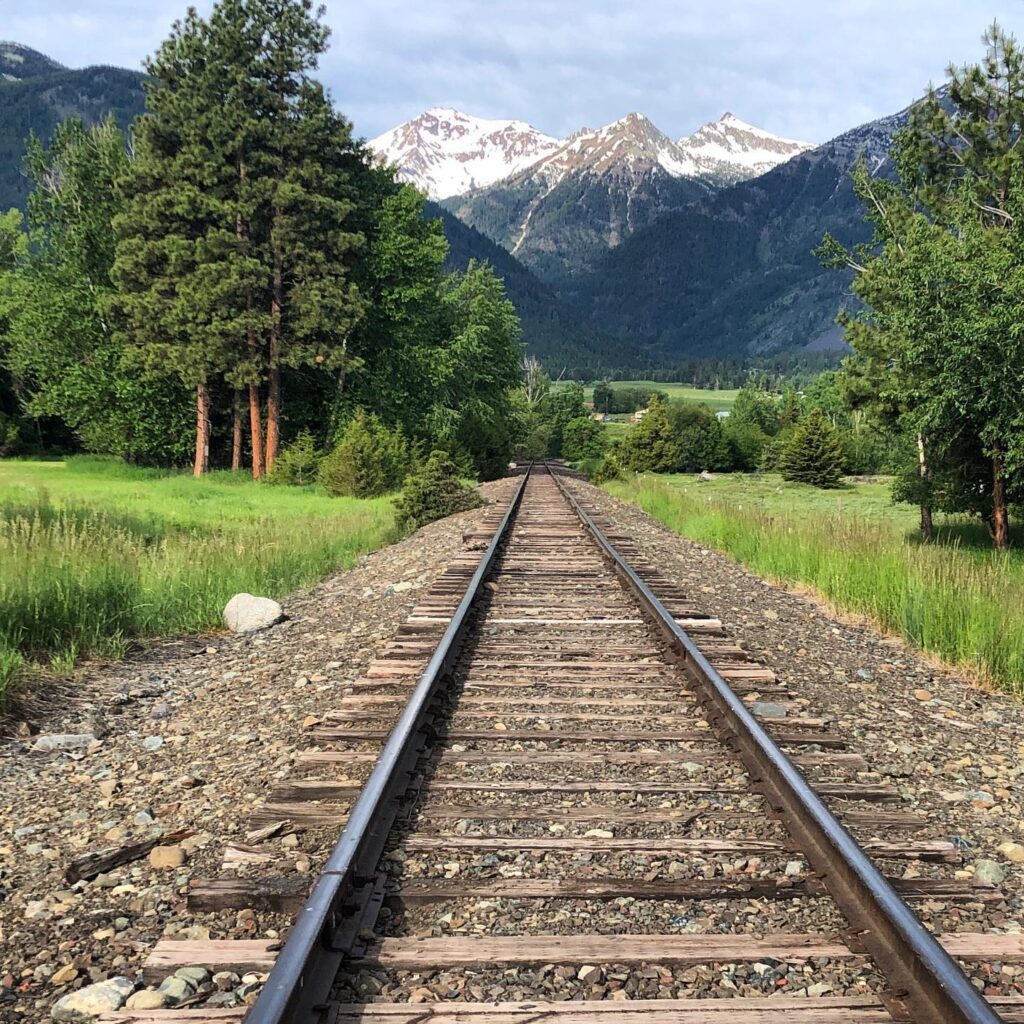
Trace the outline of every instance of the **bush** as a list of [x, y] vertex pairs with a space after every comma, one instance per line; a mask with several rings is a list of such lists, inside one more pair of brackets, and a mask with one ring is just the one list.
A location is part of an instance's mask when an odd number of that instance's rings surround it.
[[464, 485], [460, 478], [458, 468], [447, 452], [434, 450], [424, 463], [409, 476], [401, 495], [396, 502], [397, 521], [402, 528], [411, 531], [452, 514], [477, 507], [483, 503], [476, 491]]
[[819, 408], [815, 408], [799, 422], [782, 451], [779, 463], [783, 478], [788, 481], [808, 483], [821, 488], [835, 487], [840, 483], [843, 471], [844, 459], [841, 439]]
[[312, 435], [307, 429], [300, 433], [296, 439], [282, 449], [266, 481], [270, 484], [300, 486], [310, 484], [316, 480], [320, 459]]
[[401, 431], [391, 431], [375, 416], [360, 409], [352, 418], [334, 449], [321, 461], [318, 475], [319, 481], [330, 496], [374, 497], [399, 487], [408, 469], [409, 457], [408, 445]]
[[622, 467], [618, 460], [617, 455], [613, 452], [606, 455], [598, 464], [591, 475], [591, 481], [595, 484], [599, 484], [614, 480], [618, 480], [624, 475]]
[[0, 456], [9, 456], [14, 454], [18, 451], [20, 439], [20, 431], [18, 421], [0, 411]]

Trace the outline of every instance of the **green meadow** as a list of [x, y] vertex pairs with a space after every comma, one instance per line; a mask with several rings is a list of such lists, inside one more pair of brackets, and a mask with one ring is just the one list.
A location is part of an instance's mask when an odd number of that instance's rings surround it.
[[829, 491], [783, 482], [780, 477], [725, 474], [703, 483], [690, 476], [642, 476], [605, 485], [610, 493], [634, 503], [679, 534], [726, 553], [758, 574], [792, 585], [808, 585], [839, 609], [867, 616], [883, 629], [901, 636], [916, 647], [1002, 688], [1024, 694], [1024, 552], [995, 552], [982, 526], [953, 517], [941, 518], [934, 542], [923, 545], [916, 536], [916, 509], [889, 502], [887, 481], [851, 482], [844, 489]]
[[187, 473], [135, 468], [113, 460], [79, 457], [60, 462], [0, 461], [0, 697], [27, 664], [38, 663], [65, 672], [83, 655], [120, 656], [133, 639], [205, 629], [219, 624], [224, 603], [240, 590], [275, 597], [312, 584], [332, 570], [352, 565], [360, 555], [381, 546], [393, 535], [394, 515], [390, 499], [330, 498], [314, 487], [272, 487], [229, 472], [216, 472], [198, 481]]
[[[738, 394], [738, 389], [709, 390], [696, 388], [680, 383], [668, 383], [645, 380], [611, 381], [611, 388], [647, 388], [667, 394], [670, 400], [682, 400], [707, 404], [713, 411], [730, 410]], [[585, 386], [585, 401], [593, 400], [593, 384]]]

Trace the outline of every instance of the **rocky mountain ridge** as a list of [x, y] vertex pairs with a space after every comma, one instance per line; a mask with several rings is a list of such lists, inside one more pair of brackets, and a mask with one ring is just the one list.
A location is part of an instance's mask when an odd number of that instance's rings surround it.
[[449, 107], [431, 109], [368, 142], [379, 158], [398, 167], [400, 176], [416, 184], [433, 199], [452, 199], [523, 175], [543, 180], [550, 189], [569, 176], [587, 173], [619, 179], [657, 172], [715, 187], [753, 177], [812, 147], [809, 143], [786, 139], [750, 125], [730, 113], [675, 141], [657, 128], [644, 114], [634, 112], [598, 129], [582, 128], [560, 141], [521, 121], [480, 119]]

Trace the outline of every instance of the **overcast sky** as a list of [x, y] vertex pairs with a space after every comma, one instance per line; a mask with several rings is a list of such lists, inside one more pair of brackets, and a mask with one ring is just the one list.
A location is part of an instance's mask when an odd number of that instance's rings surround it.
[[[595, 0], [328, 0], [326, 20], [333, 30], [331, 49], [322, 62], [321, 73], [340, 108], [354, 121], [359, 134], [371, 137], [433, 106], [453, 106], [482, 117], [517, 117], [559, 137], [583, 126], [596, 127], [638, 109], [674, 138], [727, 111], [784, 136], [818, 143], [867, 120], [902, 109], [932, 81], [941, 82], [946, 65], [979, 59], [983, 29], [994, 19], [1024, 36], [1024, 0]], [[43, 51], [69, 66], [106, 63], [135, 68], [158, 45], [187, 4], [181, 0], [0, 0], [0, 34]], [[200, 11], [208, 11], [212, 0], [199, 0]]]

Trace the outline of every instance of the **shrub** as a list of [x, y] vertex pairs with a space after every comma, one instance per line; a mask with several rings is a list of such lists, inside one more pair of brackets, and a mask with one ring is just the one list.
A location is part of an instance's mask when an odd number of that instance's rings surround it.
[[330, 496], [374, 497], [395, 489], [400, 485], [408, 469], [409, 455], [408, 445], [400, 430], [392, 432], [375, 416], [359, 409], [349, 423], [336, 446], [321, 462], [318, 477], [320, 482]]
[[840, 483], [843, 471], [844, 459], [841, 439], [819, 408], [815, 408], [799, 422], [782, 451], [779, 464], [783, 478], [788, 481], [805, 483], [824, 488], [835, 487]]
[[397, 518], [400, 526], [410, 531], [447, 516], [479, 506], [483, 502], [476, 491], [464, 485], [460, 478], [458, 468], [446, 452], [434, 450], [424, 464], [410, 474], [396, 505]]
[[595, 485], [622, 478], [623, 470], [615, 452], [610, 452], [598, 463], [591, 476], [591, 480]]
[[283, 447], [267, 480], [270, 484], [300, 486], [310, 484], [316, 480], [320, 459], [312, 435], [308, 430], [304, 430], [289, 444]]
[[19, 448], [20, 436], [19, 425], [15, 418], [0, 412], [0, 456], [9, 456], [15, 454]]

